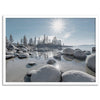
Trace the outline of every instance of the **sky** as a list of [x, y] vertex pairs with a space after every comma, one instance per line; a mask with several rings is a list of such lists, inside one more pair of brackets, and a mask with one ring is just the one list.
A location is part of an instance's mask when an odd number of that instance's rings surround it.
[[62, 44], [63, 43], [66, 45], [88, 45], [95, 44], [95, 20], [97, 19], [93, 18], [6, 18], [6, 35], [9, 40], [10, 33], [11, 34], [12, 34], [14, 41], [15, 42], [20, 42], [20, 39], [23, 38], [24, 35], [26, 35], [27, 39], [32, 38], [34, 39], [35, 35], [36, 37], [40, 37], [42, 38], [44, 34], [50, 37], [48, 38], [52, 40], [52, 39], [55, 35], [57, 38], [58, 39], [62, 40]]

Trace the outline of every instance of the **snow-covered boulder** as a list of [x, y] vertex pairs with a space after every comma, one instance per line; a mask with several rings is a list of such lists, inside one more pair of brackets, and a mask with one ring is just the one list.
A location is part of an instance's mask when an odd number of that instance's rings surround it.
[[17, 53], [21, 53], [20, 54], [24, 52], [22, 51], [17, 51]]
[[95, 72], [96, 62], [96, 55], [94, 54], [90, 55], [89, 55], [86, 60], [86, 64], [88, 68], [89, 68], [93, 71]]
[[22, 48], [20, 49], [24, 52], [25, 52], [29, 51], [25, 48]]
[[18, 53], [14, 53], [15, 57], [16, 56], [20, 55]]
[[86, 55], [83, 51], [79, 50], [75, 50], [74, 53], [74, 57], [81, 60], [85, 60], [86, 59]]
[[59, 82], [61, 79], [61, 74], [59, 70], [58, 70], [53, 66], [49, 65], [45, 65], [45, 66], [37, 70], [32, 70], [30, 77], [31, 75], [31, 82]]
[[13, 50], [18, 49], [12, 44], [10, 44], [7, 49], [9, 50]]
[[22, 53], [17, 56], [21, 59], [30, 57], [29, 56], [29, 54], [27, 53]]
[[36, 64], [35, 62], [30, 62], [27, 64], [32, 66]]
[[6, 55], [6, 59], [14, 58], [14, 55]]
[[47, 61], [47, 64], [55, 64], [57, 62], [53, 59], [51, 59]]
[[68, 55], [73, 55], [74, 54], [74, 50], [70, 48], [67, 48], [63, 50], [63, 54]]
[[75, 70], [69, 70], [71, 71], [67, 71], [62, 74], [62, 81], [65, 82], [95, 82], [95, 77], [84, 72]]
[[6, 55], [14, 55], [14, 52], [10, 51], [12, 52], [6, 52]]

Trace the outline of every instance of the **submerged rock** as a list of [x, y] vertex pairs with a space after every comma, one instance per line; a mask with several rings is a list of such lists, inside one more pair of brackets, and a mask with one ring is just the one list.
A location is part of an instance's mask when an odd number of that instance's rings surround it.
[[51, 59], [47, 61], [47, 64], [55, 64], [57, 62], [53, 59]]
[[53, 67], [55, 66], [47, 65], [37, 70], [33, 70], [29, 73], [31, 73], [30, 77], [31, 75], [31, 82], [59, 82], [61, 79], [61, 75], [60, 71], [55, 68]]
[[94, 54], [90, 55], [89, 55], [86, 60], [86, 64], [88, 68], [89, 68], [93, 71], [95, 72], [96, 60], [96, 55]]
[[73, 55], [74, 54], [74, 50], [70, 48], [67, 48], [63, 50], [63, 54], [68, 55]]
[[75, 70], [69, 70], [71, 71], [67, 71], [62, 74], [62, 81], [65, 82], [95, 82], [95, 77], [84, 72]]
[[29, 56], [29, 54], [27, 53], [22, 53], [17, 56], [21, 59], [30, 57]]
[[79, 50], [75, 50], [74, 53], [74, 57], [81, 60], [85, 60], [86, 59], [86, 55], [83, 51]]

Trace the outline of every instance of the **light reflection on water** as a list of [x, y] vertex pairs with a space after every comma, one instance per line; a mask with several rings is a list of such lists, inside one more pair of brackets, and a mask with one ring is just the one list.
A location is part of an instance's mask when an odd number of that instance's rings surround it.
[[[24, 59], [20, 59], [16, 57], [16, 58], [11, 59], [7, 60], [6, 64], [7, 64], [6, 68], [7, 67], [6, 73], [7, 81], [14, 82], [19, 82], [17, 81], [21, 82], [24, 81], [24, 77], [27, 72], [31, 70], [36, 70], [41, 67], [47, 64], [47, 61], [50, 59], [54, 59], [56, 62], [57, 63], [53, 66], [55, 67], [61, 71], [62, 72], [64, 72], [70, 70], [80, 70], [93, 75], [95, 74], [88, 69], [87, 68], [85, 62], [86, 61], [82, 61], [75, 59], [71, 56], [60, 56], [60, 59], [55, 59], [54, 56], [58, 53], [56, 52], [60, 52], [58, 50], [54, 50], [52, 51], [42, 52], [38, 52], [36, 51], [31, 53], [33, 54], [29, 56], [31, 57]], [[31, 67], [30, 67], [26, 65], [30, 62], [34, 62], [37, 64], [35, 65]]]

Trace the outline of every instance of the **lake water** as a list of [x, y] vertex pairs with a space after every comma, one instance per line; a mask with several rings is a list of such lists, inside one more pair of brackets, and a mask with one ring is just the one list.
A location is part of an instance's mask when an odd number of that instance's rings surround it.
[[[85, 61], [81, 61], [74, 58], [70, 56], [67, 56], [61, 55], [61, 59], [56, 59], [52, 56], [54, 56], [58, 53], [56, 52], [61, 52], [58, 50], [52, 50], [54, 51], [43, 52], [39, 52], [35, 51], [31, 53], [33, 54], [28, 57], [30, 58], [23, 59], [19, 59], [18, 57], [10, 59], [6, 61], [6, 81], [9, 82], [24, 82], [24, 78], [26, 74], [27, 73], [32, 70], [36, 70], [41, 67], [47, 64], [47, 62], [49, 59], [53, 59], [57, 62], [56, 63], [54, 66], [55, 67], [58, 69], [62, 72], [64, 72], [70, 70], [78, 70], [91, 74], [91, 75], [95, 75], [94, 72], [93, 72], [89, 69], [87, 67], [85, 63]], [[37, 64], [33, 66], [29, 66], [28, 63], [30, 62], [34, 62]], [[86, 47], [82, 47], [83, 49], [81, 50], [90, 50], [91, 52], [91, 47], [86, 49]], [[74, 49], [76, 48], [80, 48], [78, 47], [73, 47]]]

